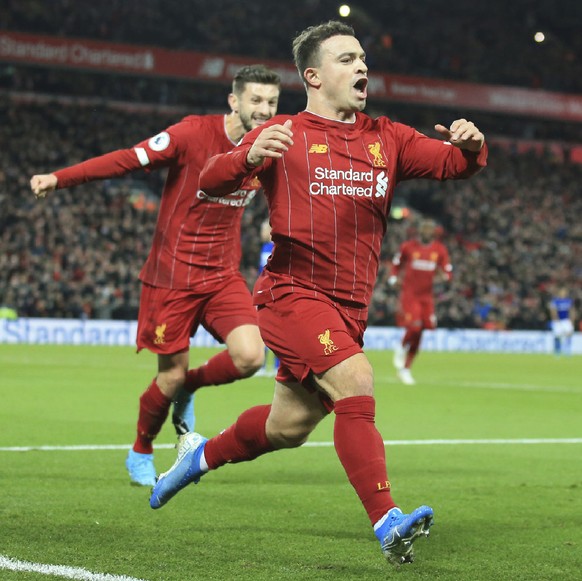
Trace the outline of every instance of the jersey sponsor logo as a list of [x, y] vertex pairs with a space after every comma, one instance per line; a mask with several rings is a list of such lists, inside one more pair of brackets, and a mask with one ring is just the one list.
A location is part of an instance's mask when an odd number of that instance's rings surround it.
[[331, 334], [329, 329], [325, 329], [324, 333], [318, 335], [318, 339], [320, 343], [324, 346], [324, 353], [326, 356], [331, 354], [339, 349], [334, 343], [330, 336]]
[[374, 170], [364, 172], [351, 169], [345, 170], [338, 170], [320, 167], [316, 167], [314, 170], [315, 181], [310, 181], [309, 190], [311, 195], [343, 195], [355, 197], [362, 197], [373, 198]]
[[324, 144], [312, 144], [309, 149], [309, 153], [324, 154], [328, 152], [328, 145]]
[[153, 137], [148, 141], [148, 145], [150, 149], [157, 152], [165, 150], [169, 146], [170, 142], [170, 135], [165, 131], [158, 134]]
[[155, 330], [155, 335], [154, 344], [158, 345], [166, 343], [165, 342], [165, 333], [167, 326], [164, 322], [164, 324], [157, 326]]
[[385, 172], [381, 171], [378, 175], [376, 179], [376, 183], [375, 196], [377, 198], [381, 197], [384, 198], [388, 187], [388, 178]]
[[381, 142], [376, 142], [368, 145], [368, 149], [374, 157], [373, 162], [373, 167], [386, 167], [386, 164], [382, 156], [381, 149]]
[[241, 189], [224, 197], [218, 197], [208, 196], [203, 190], [198, 190], [197, 197], [199, 200], [203, 200], [209, 203], [233, 207], [246, 207], [256, 195], [258, 190], [256, 189]]
[[421, 259], [417, 258], [412, 261], [411, 264], [412, 269], [417, 270], [429, 272], [430, 271], [434, 271], [436, 268], [436, 262], [431, 260]]

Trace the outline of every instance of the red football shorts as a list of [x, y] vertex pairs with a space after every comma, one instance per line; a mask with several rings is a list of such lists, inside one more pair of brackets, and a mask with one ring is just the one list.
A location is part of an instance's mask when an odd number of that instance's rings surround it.
[[436, 316], [434, 310], [434, 305], [432, 297], [426, 298], [420, 298], [412, 296], [402, 295], [400, 302], [400, 310], [397, 316], [397, 324], [401, 327], [411, 327], [427, 329], [435, 329], [437, 324]]
[[257, 325], [257, 313], [246, 283], [242, 276], [238, 273], [225, 284], [203, 293], [187, 290], [179, 290], [156, 287], [143, 283], [141, 293], [137, 334], [137, 343], [138, 351], [145, 348], [157, 354], [172, 354], [185, 351], [189, 348], [190, 337], [194, 335], [200, 324], [219, 341], [223, 342], [230, 332], [239, 326], [248, 324]]
[[[312, 392], [314, 387], [310, 380], [310, 372], [320, 374], [355, 354], [362, 353], [363, 337], [366, 325], [365, 321], [355, 320], [342, 313], [330, 300], [323, 298], [314, 298], [296, 293], [280, 297], [275, 301], [260, 306], [258, 312], [259, 325], [264, 342], [280, 360], [277, 382], [299, 382]], [[329, 400], [323, 404], [329, 409]]]

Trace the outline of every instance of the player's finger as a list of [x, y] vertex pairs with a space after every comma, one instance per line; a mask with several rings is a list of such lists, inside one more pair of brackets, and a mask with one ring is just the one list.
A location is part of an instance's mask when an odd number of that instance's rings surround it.
[[467, 123], [468, 123], [466, 119], [462, 118], [454, 121], [453, 122], [450, 127], [450, 132], [454, 135], [460, 127]]
[[436, 124], [434, 127], [437, 132], [446, 139], [448, 140], [449, 139], [451, 135], [451, 131], [444, 126], [440, 124]]
[[293, 134], [290, 129], [284, 126], [272, 126], [270, 131], [266, 134], [269, 138], [273, 138], [285, 141], [292, 145], [292, 138]]

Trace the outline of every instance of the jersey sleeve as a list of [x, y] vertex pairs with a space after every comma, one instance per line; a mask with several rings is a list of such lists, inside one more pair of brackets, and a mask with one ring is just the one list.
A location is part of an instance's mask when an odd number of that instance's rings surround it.
[[150, 138], [139, 143], [132, 148], [118, 150], [93, 158], [72, 166], [54, 172], [56, 176], [59, 189], [69, 187], [96, 180], [119, 177], [141, 168], [147, 170], [168, 165], [180, 157], [187, 147], [189, 130], [186, 123], [181, 122]]
[[192, 141], [192, 137], [203, 133], [202, 128], [196, 125], [196, 121], [189, 121], [183, 120], [152, 137], [141, 142], [133, 147], [134, 153], [143, 169], [154, 169], [170, 165], [185, 157], [189, 146]]
[[246, 135], [237, 147], [228, 152], [211, 157], [206, 163], [200, 175], [199, 188], [207, 195], [213, 197], [219, 197], [227, 195], [240, 188], [244, 181], [258, 175], [271, 165], [272, 159], [267, 158], [260, 167], [251, 166], [247, 162], [247, 155], [257, 136], [264, 126], [252, 130]]
[[412, 128], [399, 123], [394, 123], [395, 138], [399, 147], [398, 164], [398, 181], [416, 178], [429, 178], [441, 180], [467, 178], [481, 170], [486, 164], [488, 151], [485, 143], [479, 152], [463, 151], [447, 142], [425, 136]]

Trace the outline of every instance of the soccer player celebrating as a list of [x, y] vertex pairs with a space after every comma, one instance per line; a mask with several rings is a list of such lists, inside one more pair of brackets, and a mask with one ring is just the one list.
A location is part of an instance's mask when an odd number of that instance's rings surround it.
[[412, 562], [414, 540], [428, 532], [433, 520], [433, 509], [424, 505], [405, 515], [394, 501], [387, 472], [383, 440], [375, 426], [375, 406], [372, 368], [362, 349], [368, 307], [376, 278], [382, 239], [385, 233], [394, 188], [399, 181], [417, 177], [442, 179], [467, 178], [485, 165], [487, 152], [483, 135], [470, 121], [456, 120], [449, 130], [439, 124], [436, 128], [447, 142], [426, 137], [411, 128], [384, 117], [373, 119], [361, 113], [367, 101], [368, 73], [364, 51], [350, 26], [333, 21], [306, 29], [293, 42], [294, 59], [307, 91], [307, 110], [291, 117], [278, 117], [259, 130], [251, 131], [231, 154], [212, 157], [201, 174], [200, 188], [209, 196], [222, 196], [252, 176], [259, 175], [267, 197], [274, 244], [273, 255], [255, 285], [254, 295], [262, 336], [280, 360], [272, 404], [252, 408], [241, 414], [234, 425], [209, 440], [195, 433], [181, 437], [176, 463], [159, 478], [150, 498], [150, 507], [159, 508], [185, 486], [227, 463], [247, 461], [274, 450], [300, 446], [323, 418], [334, 412], [334, 444], [338, 457], [369, 518], [384, 555], [393, 563]]
[[[263, 365], [264, 347], [257, 325], [257, 317], [247, 285], [239, 270], [241, 254], [240, 229], [244, 208], [256, 194], [257, 182], [253, 180], [242, 183], [224, 198], [212, 198], [198, 190], [199, 174], [207, 159], [213, 155], [231, 150], [247, 132], [264, 124], [276, 113], [280, 91], [280, 79], [278, 74], [262, 65], [242, 67], [234, 77], [228, 100], [231, 111], [228, 115], [188, 116], [178, 123], [128, 149], [118, 150], [52, 173], [32, 176], [31, 187], [38, 199], [55, 190], [95, 180], [120, 176], [141, 168], [148, 170], [167, 167], [169, 171], [162, 196], [156, 228], [149, 256], [140, 274], [142, 285], [138, 320], [137, 349], [147, 348], [158, 355], [158, 374], [140, 398], [136, 440], [125, 461], [132, 484], [151, 486], [155, 485], [156, 473], [153, 461], [153, 441], [161, 429], [174, 402], [172, 418], [177, 434], [192, 431], [194, 425], [193, 392], [201, 386], [225, 384], [251, 375]], [[189, 340], [200, 324], [225, 345], [226, 350], [216, 355], [199, 368], [189, 370]]]
[[436, 224], [432, 220], [426, 219], [421, 222], [419, 233], [420, 240], [414, 239], [404, 242], [393, 259], [389, 283], [394, 286], [399, 285], [402, 272], [401, 282], [400, 305], [397, 320], [398, 325], [406, 329], [401, 343], [395, 348], [393, 361], [399, 378], [405, 385], [414, 385], [415, 381], [411, 373], [410, 368], [419, 350], [423, 329], [436, 329], [436, 316], [434, 311], [433, 286], [435, 275], [439, 270], [447, 281], [451, 281], [452, 270], [447, 249], [441, 242], [435, 239]]

